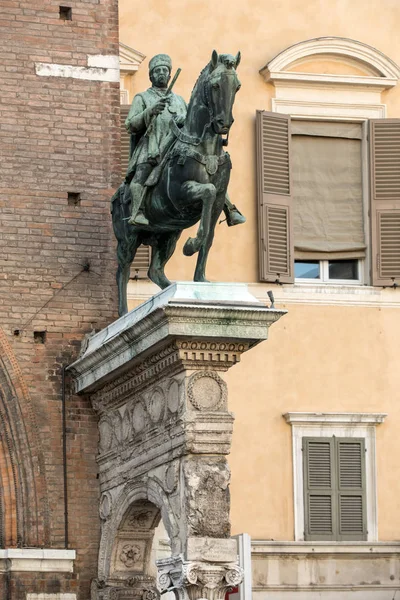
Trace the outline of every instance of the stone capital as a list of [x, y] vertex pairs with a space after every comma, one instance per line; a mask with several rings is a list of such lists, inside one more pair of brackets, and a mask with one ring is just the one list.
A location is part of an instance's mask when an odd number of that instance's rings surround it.
[[226, 592], [240, 584], [243, 578], [243, 569], [235, 562], [219, 563], [204, 561], [187, 561], [181, 556], [179, 556], [157, 561], [158, 573], [158, 586], [162, 594], [173, 590], [178, 598], [193, 600], [198, 600], [201, 598], [205, 598], [209, 600], [224, 600]]

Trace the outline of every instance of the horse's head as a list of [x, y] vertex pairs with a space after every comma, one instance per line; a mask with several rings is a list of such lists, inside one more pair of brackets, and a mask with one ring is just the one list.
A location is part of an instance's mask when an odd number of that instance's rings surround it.
[[211, 118], [211, 123], [215, 133], [222, 135], [229, 133], [230, 128], [234, 121], [232, 109], [236, 93], [240, 88], [241, 84], [237, 76], [236, 69], [240, 62], [241, 56], [239, 51], [236, 57], [228, 54], [223, 54], [219, 55], [214, 49], [209, 66], [209, 73], [204, 83], [205, 85], [204, 89], [206, 102]]

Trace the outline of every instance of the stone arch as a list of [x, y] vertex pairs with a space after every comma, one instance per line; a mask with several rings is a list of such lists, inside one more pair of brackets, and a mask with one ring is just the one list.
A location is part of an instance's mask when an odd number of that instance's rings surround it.
[[44, 461], [40, 446], [38, 432], [29, 394], [16, 358], [3, 330], [0, 327], [0, 504], [0, 523], [1, 529], [0, 540], [2, 547], [25, 546], [39, 546], [48, 545], [50, 539], [49, 512], [47, 504], [47, 488], [44, 473]]
[[115, 490], [106, 492], [102, 495], [100, 507], [100, 516], [103, 522], [99, 553], [98, 578], [108, 585], [116, 585], [133, 576], [143, 576], [148, 584], [151, 580], [150, 565], [150, 552], [155, 530], [161, 519], [171, 542], [173, 552], [178, 554], [181, 550], [178, 546], [178, 525], [170, 505], [167, 495], [158, 482], [148, 477], [147, 481], [129, 482], [115, 494]]
[[[272, 59], [260, 72], [269, 80], [273, 81], [286, 80], [318, 81], [318, 76], [307, 73], [293, 73], [289, 69], [295, 65], [309, 58], [320, 56], [338, 57], [345, 62], [346, 60], [363, 67], [366, 76], [334, 76], [335, 83], [380, 86], [387, 88], [395, 86], [400, 78], [400, 68], [393, 60], [377, 49], [362, 42], [342, 37], [321, 37], [300, 42], [285, 49]], [[328, 79], [325, 76], [324, 81]]]

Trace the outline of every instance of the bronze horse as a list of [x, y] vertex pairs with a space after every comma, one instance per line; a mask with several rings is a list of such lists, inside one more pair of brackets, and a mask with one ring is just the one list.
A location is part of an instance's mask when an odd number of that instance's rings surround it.
[[205, 270], [208, 254], [213, 241], [215, 227], [223, 207], [230, 177], [231, 163], [229, 154], [223, 150], [233, 120], [232, 109], [236, 93], [241, 86], [235, 71], [240, 61], [240, 52], [235, 58], [231, 55], [220, 55], [214, 50], [211, 60], [201, 73], [193, 89], [184, 125], [181, 130], [172, 122], [172, 132], [176, 139], [163, 159], [161, 171], [156, 184], [149, 188], [143, 205], [144, 213], [150, 225], [129, 225], [130, 205], [126, 200], [126, 183], [122, 184], [112, 199], [112, 212], [114, 232], [118, 241], [117, 254], [118, 262], [117, 279], [120, 316], [127, 312], [127, 286], [131, 265], [140, 244], [152, 246], [151, 262], [148, 272], [148, 277], [162, 289], [171, 284], [164, 272], [165, 265], [172, 255], [182, 231], [200, 221], [196, 237], [186, 240], [183, 251], [186, 256], [199, 252], [193, 281], [206, 282]]

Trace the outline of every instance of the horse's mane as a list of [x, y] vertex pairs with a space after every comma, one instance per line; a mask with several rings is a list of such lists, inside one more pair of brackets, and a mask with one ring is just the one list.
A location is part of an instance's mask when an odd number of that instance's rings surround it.
[[[211, 60], [203, 69], [200, 73], [194, 85], [191, 95], [189, 103], [189, 108], [197, 94], [199, 89], [203, 84], [206, 77], [212, 72], [211, 65]], [[218, 58], [218, 64], [223, 65], [228, 69], [233, 69], [235, 65], [235, 59], [232, 55], [226, 54], [220, 54]]]
[[210, 68], [211, 62], [210, 62], [206, 64], [206, 65], [202, 70], [199, 75], [194, 85], [191, 95], [189, 103], [189, 107], [190, 107], [192, 103], [198, 92], [198, 89], [202, 86], [204, 81], [206, 77], [210, 72]]

